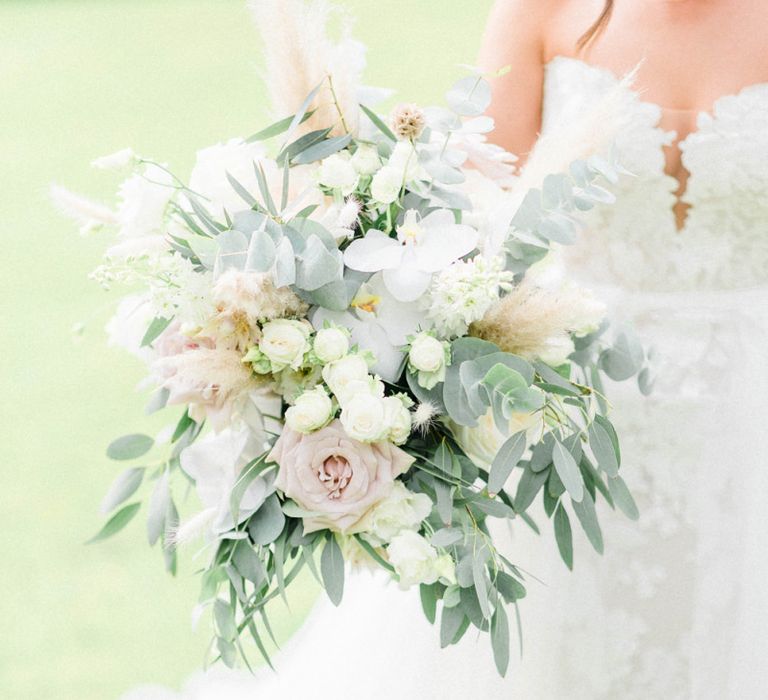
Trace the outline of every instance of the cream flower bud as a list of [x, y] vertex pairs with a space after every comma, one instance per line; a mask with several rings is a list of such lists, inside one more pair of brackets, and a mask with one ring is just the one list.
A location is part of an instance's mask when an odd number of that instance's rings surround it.
[[420, 136], [426, 125], [426, 120], [425, 115], [421, 108], [414, 104], [403, 103], [395, 107], [391, 115], [391, 123], [393, 131], [397, 138], [404, 140], [415, 140]]
[[385, 438], [387, 432], [386, 415], [383, 399], [376, 395], [365, 393], [358, 393], [348, 400], [342, 409], [340, 420], [348, 436], [353, 439], [362, 442], [378, 442]]
[[381, 161], [377, 150], [375, 147], [367, 145], [360, 145], [351, 159], [352, 167], [361, 175], [370, 175], [376, 172], [381, 167]]
[[390, 562], [394, 567], [399, 577], [399, 584], [402, 589], [406, 589], [415, 584], [431, 584], [440, 579], [450, 583], [455, 582], [455, 566], [449, 555], [439, 555], [436, 549], [422, 536], [411, 530], [405, 530], [393, 538], [387, 550], [387, 554]]
[[262, 337], [258, 347], [261, 352], [271, 363], [273, 372], [279, 371], [288, 367], [295, 370], [299, 368], [303, 363], [305, 355], [310, 349], [310, 340], [311, 326], [308, 322], [284, 319], [278, 319], [266, 323], [262, 329]]
[[383, 204], [390, 204], [398, 199], [403, 183], [403, 174], [402, 170], [389, 166], [383, 166], [374, 176], [371, 185], [371, 194], [374, 200]]
[[425, 494], [411, 492], [399, 479], [394, 484], [389, 496], [376, 506], [368, 515], [363, 523], [366, 533], [366, 538], [374, 545], [388, 543], [396, 536], [405, 530], [418, 530], [421, 523], [429, 514], [432, 509], [432, 500]]
[[417, 380], [419, 385], [429, 390], [445, 379], [446, 369], [450, 356], [450, 346], [446, 343], [439, 340], [428, 333], [420, 333], [412, 341], [408, 357], [409, 366], [411, 370], [417, 372]]
[[333, 402], [325, 390], [320, 386], [313, 390], [302, 393], [296, 400], [294, 405], [288, 408], [285, 414], [286, 425], [293, 430], [300, 433], [307, 434], [324, 427], [334, 416]]
[[331, 189], [338, 189], [345, 195], [350, 194], [355, 189], [358, 179], [358, 174], [353, 166], [350, 158], [347, 152], [332, 155], [322, 161], [320, 167], [318, 177], [320, 184]]
[[347, 354], [349, 349], [349, 338], [348, 333], [337, 327], [329, 327], [317, 331], [314, 341], [314, 352], [320, 362], [327, 363], [339, 360]]
[[383, 399], [385, 414], [385, 422], [388, 430], [387, 437], [391, 442], [399, 445], [405, 443], [409, 436], [411, 431], [412, 423], [411, 414], [409, 410], [410, 400], [408, 400], [408, 406], [400, 396], [388, 396]]
[[368, 371], [368, 365], [365, 359], [359, 355], [349, 355], [330, 363], [323, 367], [322, 374], [324, 380], [339, 401], [342, 405], [346, 398], [356, 392], [351, 391], [355, 384], [363, 382], [367, 384], [370, 378]]
[[556, 367], [566, 363], [570, 355], [574, 352], [575, 348], [573, 341], [567, 334], [560, 334], [552, 337], [546, 340], [539, 354], [539, 359], [543, 362], [551, 366]]

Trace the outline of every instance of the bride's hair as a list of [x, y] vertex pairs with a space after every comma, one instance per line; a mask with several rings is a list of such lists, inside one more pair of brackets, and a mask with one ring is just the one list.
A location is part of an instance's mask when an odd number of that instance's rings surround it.
[[606, 0], [602, 12], [596, 20], [577, 41], [577, 47], [579, 51], [583, 50], [602, 32], [609, 21], [614, 7], [614, 0]]

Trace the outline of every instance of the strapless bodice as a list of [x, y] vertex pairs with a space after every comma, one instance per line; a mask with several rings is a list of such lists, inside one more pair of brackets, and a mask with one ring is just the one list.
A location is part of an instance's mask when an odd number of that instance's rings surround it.
[[709, 112], [699, 113], [696, 130], [679, 143], [683, 164], [690, 175], [682, 201], [690, 207], [683, 228], [678, 230], [674, 212], [678, 181], [665, 173], [664, 147], [673, 144], [676, 133], [660, 128], [662, 108], [641, 99], [641, 95], [611, 72], [574, 58], [556, 57], [546, 67], [542, 131], [544, 135], [573, 120], [614, 89], [629, 91], [611, 154], [606, 146], [605, 158], [614, 155], [631, 176], [623, 175], [613, 189], [617, 196], [617, 203], [598, 207], [588, 215], [588, 229], [581, 242], [566, 253], [572, 270], [593, 284], [618, 285], [626, 289], [664, 291], [730, 289], [768, 284], [768, 83], [747, 87], [737, 94], [720, 98]]

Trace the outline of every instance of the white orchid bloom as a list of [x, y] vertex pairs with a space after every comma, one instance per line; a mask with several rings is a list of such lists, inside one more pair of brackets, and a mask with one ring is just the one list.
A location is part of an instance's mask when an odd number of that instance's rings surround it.
[[345, 252], [344, 259], [347, 266], [352, 269], [365, 272], [383, 271], [383, 281], [389, 291], [398, 301], [407, 302], [416, 301], [427, 289], [434, 273], [444, 269], [474, 249], [478, 239], [478, 232], [469, 226], [455, 223], [454, 214], [448, 210], [442, 209], [432, 212], [419, 221], [419, 213], [412, 209], [406, 212], [403, 223], [397, 227], [397, 239], [391, 238], [384, 233], [376, 230], [369, 231], [364, 238], [353, 241]]
[[315, 329], [321, 329], [326, 321], [350, 329], [352, 342], [374, 353], [377, 362], [371, 370], [388, 382], [396, 381], [400, 374], [405, 355], [404, 349], [408, 341], [408, 337], [427, 325], [424, 314], [415, 303], [404, 303], [397, 301], [385, 286], [381, 274], [377, 274], [361, 287], [351, 304], [352, 311], [336, 312], [321, 308], [317, 309], [312, 318]]
[[236, 520], [232, 518], [230, 496], [244, 466], [263, 451], [263, 445], [259, 444], [259, 437], [246, 427], [236, 432], [229, 428], [217, 433], [211, 433], [201, 440], [186, 448], [180, 455], [181, 468], [194, 480], [197, 494], [205, 509], [179, 528], [178, 540], [185, 541], [198, 533], [201, 527], [208, 526], [214, 537], [223, 534], [252, 515], [263, 503], [267, 495], [267, 482], [261, 478], [253, 479], [244, 493]]

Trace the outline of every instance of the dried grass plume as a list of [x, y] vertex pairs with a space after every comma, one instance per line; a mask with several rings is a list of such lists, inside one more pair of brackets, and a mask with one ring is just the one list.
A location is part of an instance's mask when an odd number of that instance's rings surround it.
[[[323, 85], [312, 106], [318, 112], [302, 125], [299, 134], [334, 124], [332, 135], [357, 132], [359, 120], [359, 111], [357, 93], [365, 63], [364, 47], [350, 37], [351, 20], [342, 11], [325, 0], [250, 0], [249, 7], [261, 36], [266, 70], [265, 78], [275, 118], [281, 118], [295, 113], [312, 90], [323, 81]], [[338, 40], [333, 40], [329, 34], [331, 21], [337, 21], [341, 24]]]

